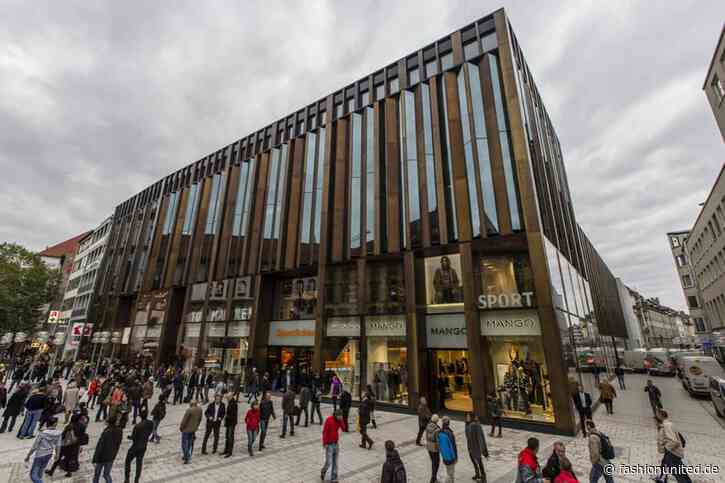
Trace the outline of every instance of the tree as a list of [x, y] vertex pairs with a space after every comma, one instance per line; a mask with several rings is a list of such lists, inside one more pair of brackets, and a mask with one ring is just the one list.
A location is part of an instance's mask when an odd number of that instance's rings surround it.
[[21, 331], [31, 334], [34, 330], [42, 313], [40, 307], [51, 302], [58, 290], [61, 282], [61, 274], [59, 270], [50, 268], [42, 261], [40, 256], [19, 245], [10, 243], [1, 243], [0, 248], [0, 334]]

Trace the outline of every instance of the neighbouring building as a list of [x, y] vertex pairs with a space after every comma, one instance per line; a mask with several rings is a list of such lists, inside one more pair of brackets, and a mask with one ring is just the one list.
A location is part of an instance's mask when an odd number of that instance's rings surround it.
[[633, 349], [644, 348], [645, 341], [639, 319], [635, 313], [636, 297], [635, 292], [625, 285], [621, 279], [617, 278], [616, 280], [620, 303], [628, 335], [626, 342], [626, 349]]
[[685, 247], [699, 293], [699, 302], [709, 323], [709, 327], [712, 332], [711, 337], [702, 344], [707, 348], [711, 349], [720, 360], [725, 362], [725, 240], [724, 232], [725, 226], [725, 165], [721, 169], [714, 184], [695, 221], [685, 242]]
[[612, 372], [627, 333], [615, 278], [577, 223], [559, 140], [503, 8], [468, 25], [164, 177], [116, 207], [93, 320], [113, 337], [103, 352], [241, 373], [249, 364], [277, 375], [288, 369], [294, 379], [309, 371], [322, 374], [325, 385], [336, 373], [357, 400], [366, 386], [371, 384], [381, 406], [413, 409], [424, 394], [435, 408], [486, 413], [486, 396], [494, 392], [501, 400], [508, 424], [572, 434], [577, 430], [570, 393], [577, 383], [596, 395], [594, 371]]
[[685, 242], [691, 231], [676, 231], [667, 234], [679, 280], [682, 287], [687, 304], [690, 316], [697, 334], [701, 335], [701, 339], [708, 340], [711, 330], [707, 315], [702, 306], [701, 297], [696, 278], [693, 272], [689, 256], [685, 248]]
[[670, 348], [675, 346], [675, 338], [679, 337], [679, 322], [680, 312], [666, 306], [660, 304], [659, 298], [646, 298], [638, 292], [630, 288], [630, 295], [634, 302], [633, 310], [639, 324], [641, 333], [643, 337], [643, 346], [648, 349], [655, 348]]
[[711, 60], [703, 88], [714, 115], [724, 141], [725, 139], [725, 22]]

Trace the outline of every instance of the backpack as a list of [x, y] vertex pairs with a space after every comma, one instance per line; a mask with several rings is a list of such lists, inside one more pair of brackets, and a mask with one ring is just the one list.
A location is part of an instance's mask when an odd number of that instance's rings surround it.
[[598, 433], [600, 440], [600, 453], [601, 457], [607, 460], [611, 460], [611, 459], [615, 458], [615, 454], [614, 449], [609, 439], [606, 435], [602, 433]]

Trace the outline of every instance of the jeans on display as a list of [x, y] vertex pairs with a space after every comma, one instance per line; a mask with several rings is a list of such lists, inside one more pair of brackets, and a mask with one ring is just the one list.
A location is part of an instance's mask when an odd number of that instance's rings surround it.
[[28, 437], [32, 437], [34, 434], [35, 428], [42, 414], [43, 409], [38, 409], [40, 410], [27, 411], [25, 420], [20, 430], [19, 437], [21, 438]]
[[93, 483], [99, 483], [100, 478], [102, 473], [104, 479], [106, 483], [112, 483], [111, 471], [113, 462], [106, 463], [96, 463], [94, 471]]
[[182, 446], [182, 452], [183, 458], [185, 462], [189, 462], [192, 456], [193, 452], [193, 444], [195, 436], [195, 433], [185, 432], [182, 434], [182, 438], [181, 442]]
[[321, 471], [321, 476], [324, 478], [329, 468], [330, 470], [330, 477], [331, 481], [337, 481], [337, 474], [338, 460], [339, 448], [337, 443], [333, 443], [325, 446], [325, 462], [323, 467]]
[[49, 453], [49, 455], [38, 457], [36, 457], [33, 461], [30, 472], [30, 478], [33, 483], [43, 483], [43, 472], [47, 466], [51, 459], [53, 455]]

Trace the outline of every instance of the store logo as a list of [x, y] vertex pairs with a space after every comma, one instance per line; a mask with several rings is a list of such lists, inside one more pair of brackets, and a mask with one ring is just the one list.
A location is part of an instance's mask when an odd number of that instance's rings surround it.
[[314, 337], [315, 333], [314, 330], [298, 329], [279, 329], [275, 332], [277, 337]]
[[492, 319], [485, 321], [486, 327], [488, 329], [531, 329], [535, 328], [537, 324], [535, 320], [531, 318], [518, 318], [514, 319]]
[[450, 337], [461, 336], [465, 336], [467, 332], [466, 327], [431, 327], [431, 335], [436, 336], [443, 336]]
[[478, 305], [479, 309], [500, 308], [525, 307], [532, 307], [534, 292], [523, 292], [521, 293], [499, 294], [500, 295], [488, 294], [489, 295], [483, 294], [478, 297]]

